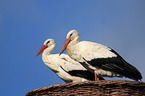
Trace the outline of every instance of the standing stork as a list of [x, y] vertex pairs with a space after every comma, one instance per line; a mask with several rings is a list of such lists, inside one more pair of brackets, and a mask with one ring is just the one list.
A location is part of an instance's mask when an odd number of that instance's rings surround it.
[[127, 77], [131, 79], [137, 80], [137, 81], [142, 79], [142, 76], [140, 72], [135, 67], [128, 63], [116, 52], [112, 49], [103, 45], [97, 43], [86, 41], [81, 41], [80, 43], [80, 37], [79, 33], [75, 30], [71, 30], [67, 35], [66, 40], [59, 55], [61, 55], [66, 48], [66, 50], [67, 54], [73, 59], [77, 61], [82, 64], [85, 68], [89, 70], [90, 72], [95, 73], [95, 77], [97, 81], [98, 80], [100, 79], [96, 76], [99, 75], [106, 77]]
[[[81, 82], [91, 80], [93, 80], [91, 81], [95, 80], [94, 74], [90, 72], [76, 61], [75, 61], [68, 56], [69, 55], [64, 54], [63, 53], [60, 57], [59, 54], [51, 54], [54, 50], [56, 46], [56, 44], [54, 40], [52, 39], [47, 39], [44, 43], [43, 47], [40, 50], [37, 54], [36, 57], [42, 52], [43, 52], [42, 55], [42, 59], [45, 64], [46, 65], [54, 72], [63, 80], [67, 83], [70, 82]], [[101, 77], [98, 77], [102, 80], [105, 80]]]

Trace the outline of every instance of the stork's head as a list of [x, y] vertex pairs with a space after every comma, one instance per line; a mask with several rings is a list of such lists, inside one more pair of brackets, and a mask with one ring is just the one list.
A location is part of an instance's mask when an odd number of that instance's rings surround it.
[[79, 33], [75, 30], [70, 30], [72, 31], [69, 31], [66, 37], [66, 40], [59, 54], [60, 56], [67, 47], [70, 42], [76, 39], [78, 39], [79, 42], [80, 37]]
[[72, 30], [68, 32], [66, 39], [70, 39], [72, 41], [78, 37], [80, 37], [79, 33], [75, 30]]
[[47, 39], [44, 43], [43, 45], [47, 46], [48, 47], [49, 47], [55, 44], [56, 45], [55, 41], [52, 39]]
[[54, 40], [52, 39], [47, 39], [44, 43], [42, 47], [36, 55], [36, 57], [46, 49], [52, 47], [52, 50], [49, 51], [53, 51], [55, 48], [56, 44]]

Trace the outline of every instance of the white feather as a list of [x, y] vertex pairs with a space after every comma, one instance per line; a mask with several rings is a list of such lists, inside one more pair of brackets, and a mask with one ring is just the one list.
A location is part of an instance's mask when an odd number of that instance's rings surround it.
[[117, 55], [109, 50], [112, 50], [108, 47], [97, 43], [86, 41], [81, 41], [80, 43], [80, 37], [79, 33], [75, 30], [71, 30], [67, 35], [67, 39], [70, 38], [70, 40], [71, 40], [66, 49], [67, 54], [73, 59], [79, 62], [82, 62], [82, 65], [87, 69], [92, 72], [94, 71], [98, 74], [102, 75], [103, 76], [111, 77], [115, 76], [122, 77], [121, 75], [113, 73], [114, 72], [104, 70], [96, 67], [94, 67], [87, 63], [86, 61], [90, 61], [94, 59], [103, 58], [108, 58], [117, 57]]
[[72, 58], [76, 60], [81, 62], [85, 60], [82, 59], [84, 58], [88, 61], [92, 60], [93, 59], [102, 58], [117, 57], [117, 55], [110, 51], [111, 49], [103, 45], [96, 43], [87, 41], [83, 41], [81, 42], [80, 42], [70, 47], [71, 42], [70, 44], [69, 44], [66, 50], [67, 54]]
[[[75, 61], [68, 56], [69, 55], [64, 54], [63, 53], [60, 57], [59, 54], [51, 54], [51, 53], [55, 48], [56, 45], [54, 40], [52, 39], [49, 39], [47, 40], [44, 42], [44, 45], [46, 45], [49, 47], [45, 49], [42, 55], [42, 59], [45, 64], [46, 65], [54, 72], [63, 80], [66, 82], [82, 82], [87, 81], [89, 80], [80, 77], [72, 76], [65, 71], [78, 70], [86, 70], [86, 68], [84, 68], [81, 64], [76, 61]], [[50, 43], [47, 44], [47, 41], [48, 41], [50, 40]], [[62, 65], [63, 69], [61, 67]]]

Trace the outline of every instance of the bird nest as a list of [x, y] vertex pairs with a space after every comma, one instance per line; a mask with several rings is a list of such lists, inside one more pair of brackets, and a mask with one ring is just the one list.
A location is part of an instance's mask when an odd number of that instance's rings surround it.
[[27, 93], [25, 96], [50, 96], [54, 95], [61, 96], [59, 95], [68, 96], [73, 96], [80, 95], [78, 96], [91, 95], [100, 96], [104, 95], [107, 96], [114, 95], [116, 96], [121, 95], [125, 96], [136, 95], [141, 96], [145, 95], [145, 83], [143, 82], [134, 81], [120, 80], [103, 80], [99, 81], [91, 81], [75, 83], [70, 83], [54, 85], [47, 87], [40, 88], [35, 90], [33, 90]]

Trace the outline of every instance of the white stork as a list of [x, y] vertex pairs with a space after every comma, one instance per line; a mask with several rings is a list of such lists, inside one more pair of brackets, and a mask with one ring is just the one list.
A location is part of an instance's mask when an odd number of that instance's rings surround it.
[[79, 33], [75, 30], [72, 30], [67, 34], [66, 41], [63, 46], [62, 51], [61, 49], [59, 56], [66, 48], [66, 51], [69, 56], [70, 57], [75, 60], [82, 64], [83, 66], [91, 72], [97, 73], [95, 75], [96, 80], [99, 80], [99, 78], [97, 78], [97, 75], [100, 75], [106, 77], [127, 77], [131, 79], [137, 80], [137, 81], [142, 79], [142, 76], [140, 72], [135, 67], [128, 63], [116, 52], [112, 49], [103, 45], [97, 43], [86, 41], [81, 41], [80, 43], [80, 37]]
[[[93, 74], [93, 73], [90, 72], [80, 64], [72, 59], [67, 55], [66, 54], [62, 54], [60, 57], [59, 54], [51, 54], [51, 52], [53, 52], [56, 46], [56, 44], [54, 40], [52, 39], [47, 39], [44, 43], [43, 47], [40, 50], [37, 54], [36, 56], [37, 56], [42, 52], [43, 52], [42, 55], [42, 59], [45, 64], [54, 72], [63, 80], [67, 83], [70, 82], [81, 82], [91, 80], [95, 80], [95, 78]], [[102, 77], [98, 77], [102, 80], [104, 79]]]

